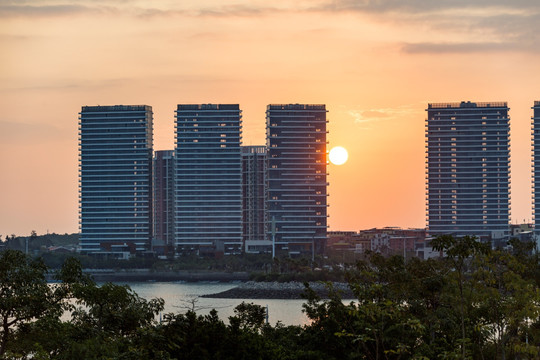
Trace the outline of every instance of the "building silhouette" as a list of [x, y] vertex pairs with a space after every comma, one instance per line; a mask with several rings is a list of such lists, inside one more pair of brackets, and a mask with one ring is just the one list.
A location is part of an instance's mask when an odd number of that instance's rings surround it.
[[535, 234], [540, 234], [540, 101], [535, 101], [533, 107], [532, 130], [533, 134], [532, 139], [533, 161], [533, 211]]
[[325, 105], [288, 104], [290, 105], [268, 105], [266, 115], [267, 155], [268, 160], [267, 177], [268, 186], [267, 191], [268, 235], [270, 239], [274, 236], [277, 251], [286, 251], [291, 255], [323, 253], [327, 236], [327, 125]]
[[153, 238], [154, 250], [156, 246], [163, 247], [174, 247], [174, 233], [175, 229], [174, 225], [175, 217], [174, 199], [175, 193], [174, 171], [175, 159], [173, 150], [164, 150], [162, 151], [155, 151], [153, 161], [153, 172], [154, 176], [153, 185], [153, 197], [154, 201], [153, 214]]
[[427, 157], [426, 169], [427, 189], [427, 215], [428, 231], [430, 235], [445, 234], [487, 236], [494, 238], [501, 238], [508, 235], [510, 210], [509, 135], [509, 109], [506, 102], [490, 102], [484, 103], [463, 102], [459, 103], [428, 103], [426, 127]]
[[114, 257], [122, 257], [149, 249], [152, 219], [152, 181], [153, 115], [151, 106], [139, 105], [117, 105], [115, 106], [83, 106], [79, 117], [80, 193], [81, 251], [90, 254], [107, 254]]
[[244, 251], [250, 253], [267, 253], [271, 252], [271, 242], [267, 239], [266, 232], [266, 160], [266, 146], [242, 146], [242, 183], [243, 235]]
[[242, 191], [241, 142], [241, 111], [238, 104], [209, 104], [191, 105], [177, 105], [176, 116], [176, 126], [175, 153], [176, 159], [175, 176], [176, 186], [175, 221], [175, 237], [177, 249], [180, 253], [195, 252], [201, 255], [221, 253], [228, 254], [240, 253], [242, 249]]

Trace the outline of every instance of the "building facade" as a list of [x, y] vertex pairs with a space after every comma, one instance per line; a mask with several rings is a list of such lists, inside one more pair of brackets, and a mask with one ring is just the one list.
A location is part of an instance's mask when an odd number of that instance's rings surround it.
[[508, 235], [509, 229], [510, 203], [509, 133], [510, 119], [508, 114], [509, 110], [506, 102], [490, 102], [484, 103], [463, 102], [459, 103], [433, 103], [428, 105], [426, 127], [427, 157], [426, 168], [427, 190], [427, 213], [428, 233], [432, 235], [445, 234], [487, 236], [494, 238], [500, 238]]
[[532, 137], [533, 165], [533, 207], [534, 231], [536, 236], [540, 235], [540, 101], [535, 101], [533, 106], [532, 129], [533, 136]]
[[250, 253], [271, 253], [271, 242], [267, 239], [266, 230], [266, 146], [242, 146], [242, 185], [243, 231], [243, 237], [244, 251]]
[[323, 253], [327, 237], [327, 125], [325, 105], [288, 104], [290, 105], [268, 105], [266, 115], [267, 155], [267, 207], [268, 225], [267, 230], [269, 239], [274, 238], [277, 251], [286, 251], [291, 255], [315, 253]]
[[153, 197], [154, 201], [153, 214], [153, 240], [155, 245], [160, 246], [174, 246], [174, 233], [175, 229], [174, 224], [175, 217], [174, 200], [175, 189], [174, 184], [174, 170], [175, 162], [173, 150], [164, 150], [162, 151], [155, 151], [153, 161], [153, 172], [154, 176], [153, 187]]
[[80, 209], [81, 251], [90, 254], [109, 254], [114, 257], [125, 257], [126, 252], [133, 254], [148, 250], [152, 233], [152, 178], [153, 118], [152, 107], [143, 105], [118, 105], [114, 106], [83, 106], [79, 115], [80, 195]]
[[242, 196], [241, 131], [242, 127], [241, 112], [238, 104], [208, 104], [190, 105], [186, 104], [177, 106], [176, 120], [175, 154], [176, 158], [175, 177], [176, 184], [175, 223], [175, 239], [177, 248], [181, 253], [194, 252], [201, 254], [232, 254], [242, 252]]

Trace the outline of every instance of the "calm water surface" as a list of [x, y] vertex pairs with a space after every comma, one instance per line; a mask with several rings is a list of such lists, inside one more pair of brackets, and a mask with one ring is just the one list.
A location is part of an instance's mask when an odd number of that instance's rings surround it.
[[165, 308], [163, 313], [176, 312], [186, 312], [186, 308], [191, 306], [191, 299], [196, 298], [195, 308], [201, 309], [196, 311], [200, 315], [208, 314], [212, 308], [216, 308], [221, 319], [227, 322], [228, 317], [234, 315], [234, 308], [243, 301], [260, 305], [266, 307], [268, 304], [269, 314], [269, 323], [274, 325], [279, 321], [286, 325], [300, 325], [305, 324], [309, 321], [302, 311], [302, 304], [306, 301], [301, 299], [297, 300], [269, 299], [231, 299], [197, 298], [201, 295], [217, 293], [228, 290], [239, 285], [234, 283], [217, 283], [207, 282], [187, 283], [165, 282], [130, 282], [126, 283], [140, 296], [146, 299], [157, 298], [155, 297], [163, 298], [165, 302]]

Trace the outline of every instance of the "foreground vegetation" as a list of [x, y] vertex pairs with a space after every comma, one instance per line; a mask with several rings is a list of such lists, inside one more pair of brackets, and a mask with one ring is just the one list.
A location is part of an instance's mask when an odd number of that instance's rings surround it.
[[80, 263], [69, 258], [55, 276], [60, 282], [52, 286], [46, 284], [45, 275], [48, 270], [42, 260], [26, 257], [21, 251], [7, 250], [0, 254], [0, 354], [3, 358], [38, 359], [534, 359], [540, 358], [540, 261], [531, 243], [512, 242], [513, 252], [493, 250], [469, 237], [459, 239], [443, 236], [433, 241], [433, 246], [446, 253], [446, 258], [424, 261], [413, 258], [406, 262], [399, 256], [387, 258], [374, 254], [356, 264], [356, 268], [348, 273], [348, 280], [357, 300], [347, 304], [342, 302], [338, 292], [331, 292], [330, 299], [323, 300], [307, 287], [304, 310], [310, 321], [303, 326], [266, 325], [264, 309], [256, 305], [243, 303], [235, 309], [235, 315], [223, 322], [214, 310], [204, 317], [191, 310], [185, 313], [167, 314], [158, 322], [158, 315], [163, 309], [162, 299], [144, 300], [126, 286], [110, 284], [99, 286], [82, 273]]

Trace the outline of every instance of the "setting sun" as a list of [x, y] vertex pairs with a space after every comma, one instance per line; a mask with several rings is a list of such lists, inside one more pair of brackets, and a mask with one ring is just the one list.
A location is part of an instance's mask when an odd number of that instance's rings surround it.
[[337, 165], [341, 165], [345, 163], [347, 161], [348, 157], [348, 153], [346, 149], [340, 146], [338, 146], [331, 149], [329, 155], [329, 159], [332, 164]]

